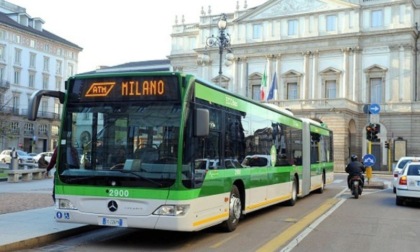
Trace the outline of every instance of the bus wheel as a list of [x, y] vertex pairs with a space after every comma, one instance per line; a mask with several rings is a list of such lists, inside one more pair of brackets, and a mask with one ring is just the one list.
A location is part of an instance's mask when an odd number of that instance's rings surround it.
[[292, 193], [291, 198], [288, 202], [287, 200], [287, 205], [290, 206], [294, 206], [297, 200], [297, 186], [296, 177], [293, 181], [292, 188]]
[[231, 232], [235, 230], [238, 224], [242, 211], [242, 203], [240, 198], [240, 194], [238, 189], [234, 184], [233, 186], [230, 194], [229, 205], [229, 218], [223, 224], [224, 229], [228, 232]]

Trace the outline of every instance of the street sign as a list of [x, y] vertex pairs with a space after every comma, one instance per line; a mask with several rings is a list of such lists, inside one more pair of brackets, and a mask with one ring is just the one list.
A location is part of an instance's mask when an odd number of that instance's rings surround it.
[[372, 166], [376, 163], [376, 159], [374, 155], [370, 154], [366, 154], [363, 158], [363, 162], [365, 166]]
[[374, 104], [370, 104], [369, 109], [370, 113], [373, 114], [379, 114], [380, 110], [380, 105], [373, 103]]

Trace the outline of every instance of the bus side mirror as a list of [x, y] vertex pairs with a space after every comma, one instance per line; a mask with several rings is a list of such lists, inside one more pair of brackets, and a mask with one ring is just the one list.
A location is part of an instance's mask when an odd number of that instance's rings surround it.
[[39, 90], [32, 94], [30, 98], [28, 109], [28, 115], [27, 113], [28, 120], [33, 121], [35, 121], [37, 117], [39, 106], [42, 96], [47, 96], [51, 97], [58, 98], [61, 104], [65, 103], [64, 102], [65, 95], [64, 93], [60, 91], [44, 90]]
[[209, 135], [209, 110], [199, 108], [194, 110], [194, 136], [197, 137], [204, 137]]

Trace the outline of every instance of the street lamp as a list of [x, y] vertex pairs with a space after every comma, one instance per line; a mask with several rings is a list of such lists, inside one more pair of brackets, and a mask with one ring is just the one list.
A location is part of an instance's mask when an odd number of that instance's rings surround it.
[[219, 34], [216, 38], [213, 34], [212, 36], [207, 38], [206, 45], [209, 47], [218, 47], [219, 49], [219, 85], [221, 84], [222, 70], [222, 63], [223, 51], [226, 50], [227, 52], [226, 56], [227, 64], [228, 65], [230, 65], [234, 58], [231, 47], [230, 40], [230, 36], [227, 32], [226, 34], [225, 32], [227, 25], [227, 19], [226, 14], [222, 13], [220, 19], [218, 22]]

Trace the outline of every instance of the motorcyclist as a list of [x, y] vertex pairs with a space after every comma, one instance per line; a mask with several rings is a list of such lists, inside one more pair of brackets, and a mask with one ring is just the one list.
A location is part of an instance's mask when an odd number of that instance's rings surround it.
[[366, 170], [366, 168], [362, 163], [358, 161], [358, 159], [357, 155], [353, 155], [352, 154], [350, 163], [346, 166], [345, 171], [349, 174], [347, 178], [348, 185], [349, 189], [351, 188], [350, 181], [350, 180], [352, 177], [357, 175], [361, 177], [362, 181], [362, 187], [364, 183], [364, 178], [363, 174]]

